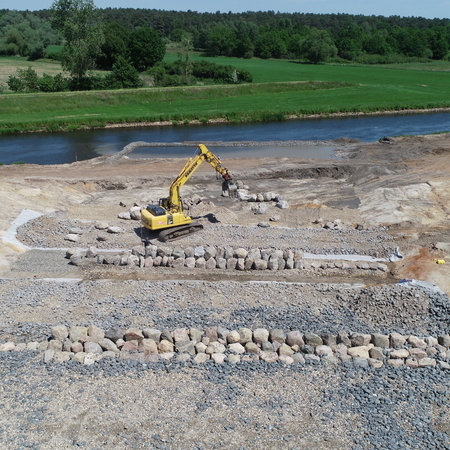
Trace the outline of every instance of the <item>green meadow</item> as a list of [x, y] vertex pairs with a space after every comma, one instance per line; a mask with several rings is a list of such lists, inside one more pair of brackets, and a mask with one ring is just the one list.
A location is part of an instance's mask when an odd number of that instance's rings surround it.
[[[330, 64], [316, 65], [284, 60], [237, 59], [216, 57], [207, 59], [217, 63], [231, 65], [251, 71], [254, 83], [245, 85], [203, 86], [167, 88], [144, 88], [133, 90], [22, 94], [7, 93], [0, 95], [0, 133], [15, 133], [23, 131], [50, 130], [66, 130], [90, 127], [101, 127], [110, 123], [171, 121], [175, 123], [186, 123], [192, 120], [208, 121], [217, 118], [225, 118], [231, 121], [257, 121], [282, 120], [293, 115], [300, 117], [313, 114], [347, 113], [440, 108], [450, 107], [450, 63], [395, 66], [362, 66], [343, 64]], [[166, 54], [167, 61], [175, 60], [176, 54]], [[194, 55], [192, 59], [201, 59], [200, 55]]]

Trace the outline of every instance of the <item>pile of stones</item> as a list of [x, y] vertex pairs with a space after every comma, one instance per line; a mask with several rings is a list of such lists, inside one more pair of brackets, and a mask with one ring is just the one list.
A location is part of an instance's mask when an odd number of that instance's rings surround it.
[[450, 335], [442, 335], [436, 338], [429, 336], [422, 338], [412, 335], [407, 336], [394, 332], [387, 335], [378, 333], [367, 334], [340, 332], [336, 335], [327, 333], [320, 335], [308, 332], [292, 331], [286, 332], [281, 329], [271, 329], [259, 328], [252, 330], [248, 328], [229, 330], [219, 326], [213, 326], [202, 330], [195, 328], [179, 328], [174, 330], [149, 328], [130, 328], [126, 330], [113, 329], [106, 331], [95, 325], [87, 327], [58, 325], [51, 328], [51, 338], [43, 342], [34, 342], [15, 344], [11, 341], [0, 344], [0, 352], [15, 351], [38, 350], [43, 352], [44, 363], [51, 361], [62, 362], [71, 360], [90, 365], [104, 358], [130, 359], [144, 363], [164, 360], [193, 361], [196, 365], [209, 361], [217, 364], [259, 361], [276, 362], [287, 364], [324, 363], [334, 367], [343, 362], [353, 362], [355, 366], [379, 368], [385, 365], [396, 367], [406, 366], [411, 368], [432, 367], [438, 365], [443, 369], [450, 369], [450, 365], [445, 360], [450, 359]]
[[[254, 270], [273, 270], [304, 269], [306, 265], [303, 259], [303, 252], [295, 249], [255, 248], [247, 249], [243, 248], [221, 247], [212, 246], [180, 247], [158, 246], [151, 244], [146, 246], [136, 246], [131, 249], [131, 253], [127, 251], [117, 254], [99, 254], [98, 249], [91, 247], [86, 253], [79, 249], [71, 249], [67, 251], [66, 256], [74, 265], [81, 265], [83, 257], [96, 258], [97, 264], [108, 264], [126, 266], [136, 266], [141, 268], [160, 267], [168, 267], [179, 268], [186, 267], [191, 269], [195, 268], [209, 270], [216, 269], [223, 269], [243, 271]], [[308, 264], [308, 268], [314, 269], [337, 269], [346, 270], [355, 269], [388, 272], [388, 265], [377, 262], [351, 262], [337, 261], [317, 262], [313, 261]]]

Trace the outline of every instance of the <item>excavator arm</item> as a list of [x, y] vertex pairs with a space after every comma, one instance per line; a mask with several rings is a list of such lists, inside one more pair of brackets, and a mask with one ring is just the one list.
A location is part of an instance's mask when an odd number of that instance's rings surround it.
[[189, 159], [177, 177], [172, 183], [169, 190], [169, 196], [167, 200], [167, 205], [161, 205], [172, 212], [182, 212], [182, 202], [180, 194], [180, 189], [189, 179], [204, 161], [208, 162], [216, 171], [222, 175], [224, 182], [224, 191], [227, 191], [232, 196], [236, 190], [236, 186], [232, 180], [232, 177], [228, 170], [222, 164], [220, 159], [215, 155], [204, 145], [200, 144], [198, 147], [196, 155]]

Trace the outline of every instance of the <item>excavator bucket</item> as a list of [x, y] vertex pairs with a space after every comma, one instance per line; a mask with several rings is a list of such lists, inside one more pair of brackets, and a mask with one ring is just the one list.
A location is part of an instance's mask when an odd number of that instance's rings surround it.
[[226, 180], [228, 181], [223, 181], [222, 186], [222, 195], [226, 197], [236, 197], [237, 193], [237, 187], [233, 180]]

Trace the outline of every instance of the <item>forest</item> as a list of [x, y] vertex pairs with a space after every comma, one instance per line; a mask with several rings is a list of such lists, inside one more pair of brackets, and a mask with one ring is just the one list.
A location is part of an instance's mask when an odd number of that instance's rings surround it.
[[[231, 83], [251, 81], [251, 74], [238, 72], [231, 66], [224, 72], [209, 64], [208, 68], [193, 64], [188, 57], [193, 49], [208, 56], [223, 56], [239, 58], [288, 59], [317, 64], [329, 61], [343, 63], [380, 64], [448, 60], [450, 41], [450, 19], [428, 19], [419, 17], [373, 16], [334, 14], [277, 13], [273, 11], [236, 13], [201, 13], [193, 11], [167, 11], [152, 9], [113, 8], [97, 9], [91, 0], [65, 2], [56, 0], [51, 9], [33, 12], [0, 10], [0, 56], [24, 56], [32, 60], [44, 57], [59, 58], [63, 67], [72, 77], [64, 82], [60, 79], [39, 81], [42, 90], [79, 89], [96, 89], [120, 87], [138, 87], [140, 82], [139, 73], [148, 73], [160, 86], [189, 84], [198, 79], [195, 74], [210, 73], [205, 79]], [[169, 64], [162, 62], [167, 44], [178, 44], [178, 62]], [[12, 90], [21, 90], [27, 77], [35, 78], [33, 74], [23, 72], [12, 80]], [[86, 77], [86, 73], [93, 68], [113, 72], [104, 77]], [[78, 5], [79, 10], [65, 11], [67, 4]], [[80, 20], [85, 20], [85, 26], [72, 26]], [[82, 47], [84, 54], [76, 54]]]

